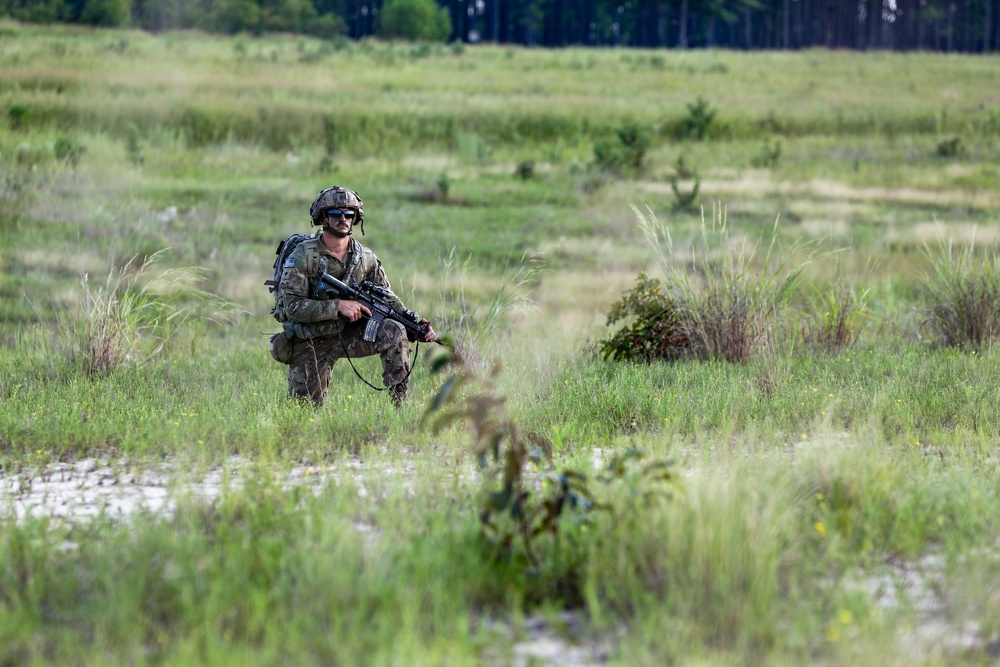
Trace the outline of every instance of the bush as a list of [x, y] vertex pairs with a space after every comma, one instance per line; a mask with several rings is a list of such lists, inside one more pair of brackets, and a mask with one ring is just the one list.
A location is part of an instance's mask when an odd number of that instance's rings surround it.
[[941, 244], [937, 250], [925, 249], [932, 268], [924, 277], [921, 288], [927, 303], [923, 310], [923, 325], [940, 344], [946, 346], [968, 346], [977, 348], [990, 341], [1000, 332], [1000, 265], [998, 248], [994, 248], [979, 254], [973, 244], [960, 251], [956, 251], [951, 242]]
[[11, 129], [17, 131], [25, 128], [30, 114], [30, 109], [27, 105], [18, 103], [12, 103], [8, 108], [8, 118]]
[[390, 39], [401, 39], [413, 41], [444, 41], [450, 36], [452, 28], [450, 17], [446, 8], [439, 7], [434, 0], [387, 0], [377, 18], [376, 31], [379, 37]]
[[640, 174], [644, 169], [644, 159], [651, 142], [648, 132], [640, 124], [632, 123], [616, 128], [614, 137], [605, 138], [596, 142], [594, 146], [595, 165], [603, 171], [619, 174]]
[[126, 144], [126, 151], [129, 162], [135, 166], [140, 166], [144, 161], [139, 130], [135, 124], [131, 124], [127, 127], [125, 136]]
[[535, 174], [535, 165], [533, 161], [529, 160], [525, 160], [520, 162], [519, 162], [515, 170], [515, 176], [522, 180], [530, 180], [534, 178]]
[[609, 338], [600, 342], [600, 352], [605, 358], [615, 361], [634, 361], [675, 360], [690, 350], [690, 341], [684, 332], [678, 306], [662, 290], [661, 280], [648, 278], [645, 273], [640, 273], [633, 288], [623, 294], [621, 299], [613, 304], [607, 318], [606, 326], [610, 327], [621, 322], [631, 322]]
[[950, 158], [957, 157], [965, 151], [961, 140], [958, 136], [940, 141], [937, 145], [936, 152], [939, 157], [946, 158]]
[[80, 15], [80, 21], [86, 24], [103, 27], [126, 27], [130, 24], [131, 16], [130, 0], [87, 0]]
[[[647, 216], [633, 206], [647, 240], [657, 252], [664, 271], [664, 296], [657, 296], [661, 289], [640, 275], [638, 287], [621, 302], [634, 314], [646, 314], [646, 339], [653, 340], [657, 329], [681, 346], [677, 353], [684, 351], [697, 358], [738, 362], [746, 360], [760, 349], [771, 331], [780, 309], [798, 284], [806, 264], [790, 268], [772, 259], [773, 242], [765, 251], [758, 243], [738, 242], [732, 235], [724, 209], [715, 209], [710, 227], [703, 222], [700, 247], [696, 248], [693, 266], [674, 253], [672, 240], [666, 227], [649, 211]], [[642, 350], [639, 336], [629, 349]], [[618, 313], [614, 311], [608, 316], [610, 323]], [[627, 332], [620, 342], [629, 343]]]
[[74, 139], [66, 137], [60, 137], [55, 141], [54, 150], [57, 160], [61, 161], [73, 167], [78, 166], [80, 160], [85, 150], [84, 146]]
[[680, 138], [701, 141], [706, 137], [709, 128], [717, 114], [717, 110], [712, 108], [708, 101], [699, 96], [696, 101], [687, 105], [688, 115], [681, 121], [680, 130]]
[[772, 168], [778, 165], [781, 154], [781, 143], [778, 139], [773, 141], [765, 140], [762, 145], [757, 155], [751, 158], [751, 166], [755, 168]]
[[[700, 176], [695, 168], [688, 165], [684, 155], [679, 155], [675, 164], [674, 173], [668, 177], [674, 196], [673, 209], [680, 211], [693, 209], [697, 203], [700, 190]], [[685, 192], [680, 186], [683, 181], [691, 182], [691, 188]]]

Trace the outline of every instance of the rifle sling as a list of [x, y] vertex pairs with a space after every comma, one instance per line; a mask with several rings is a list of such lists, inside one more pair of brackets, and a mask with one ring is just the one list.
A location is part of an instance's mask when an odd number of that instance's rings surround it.
[[[385, 391], [385, 387], [377, 387], [365, 379], [357, 370], [347, 350], [345, 342], [342, 335], [342, 331], [338, 329], [338, 334], [345, 356], [356, 376], [364, 382], [368, 386], [377, 391]], [[406, 376], [403, 381], [408, 380], [411, 374], [419, 355], [419, 340], [415, 344], [415, 350], [414, 357]]]

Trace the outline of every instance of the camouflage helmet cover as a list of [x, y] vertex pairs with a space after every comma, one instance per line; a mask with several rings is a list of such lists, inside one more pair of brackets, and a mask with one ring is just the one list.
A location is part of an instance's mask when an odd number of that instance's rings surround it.
[[320, 192], [312, 204], [309, 212], [314, 225], [323, 225], [324, 211], [331, 208], [346, 208], [355, 209], [357, 216], [354, 225], [361, 225], [363, 230], [363, 220], [364, 214], [363, 203], [359, 195], [354, 191], [338, 186], [334, 186]]

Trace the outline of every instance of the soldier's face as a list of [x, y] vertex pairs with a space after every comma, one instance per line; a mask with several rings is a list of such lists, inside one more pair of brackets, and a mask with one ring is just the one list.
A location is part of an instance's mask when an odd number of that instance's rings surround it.
[[351, 234], [352, 229], [355, 218], [355, 211], [351, 209], [328, 209], [326, 213], [326, 221], [325, 228], [330, 230], [330, 232], [337, 236], [347, 236]]

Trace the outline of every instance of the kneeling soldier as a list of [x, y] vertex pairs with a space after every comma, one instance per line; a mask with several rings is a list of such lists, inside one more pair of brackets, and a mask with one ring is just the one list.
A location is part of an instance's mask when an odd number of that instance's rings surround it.
[[[356, 192], [337, 186], [321, 191], [311, 206], [310, 213], [313, 223], [322, 226], [322, 231], [298, 244], [286, 258], [278, 281], [274, 314], [285, 326], [288, 363], [288, 395], [322, 405], [325, 399], [334, 363], [344, 356], [351, 358], [380, 354], [383, 370], [383, 382], [397, 408], [407, 397], [409, 372], [409, 339], [405, 327], [390, 319], [383, 319], [372, 342], [364, 340], [365, 320], [373, 314], [359, 301], [334, 298], [318, 298], [314, 288], [324, 272], [356, 289], [365, 280], [386, 291], [386, 301], [395, 311], [408, 312], [391, 288], [381, 264], [375, 254], [351, 236], [356, 224], [363, 230], [363, 204]], [[425, 319], [426, 333], [414, 339], [420, 342], [432, 342], [438, 338]]]

